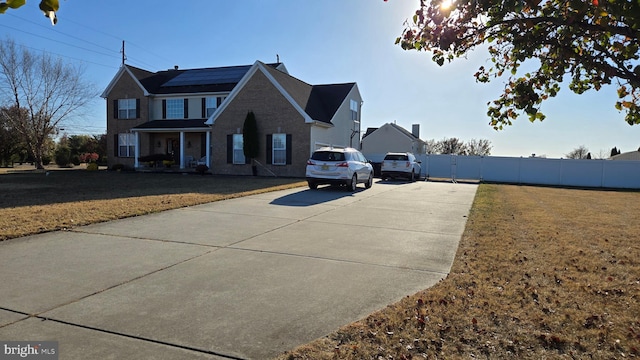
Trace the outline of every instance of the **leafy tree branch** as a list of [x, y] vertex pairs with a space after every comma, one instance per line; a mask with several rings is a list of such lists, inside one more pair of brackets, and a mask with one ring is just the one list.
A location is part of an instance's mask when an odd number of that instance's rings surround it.
[[[562, 81], [569, 81], [568, 88], [579, 95], [590, 90], [599, 90], [605, 85], [616, 84], [619, 98], [615, 105], [616, 109], [626, 112], [625, 119], [628, 124], [640, 124], [640, 3], [636, 0], [458, 0], [452, 1], [422, 0], [413, 18], [405, 23], [405, 30], [396, 41], [403, 49], [432, 52], [432, 61], [440, 65], [466, 55], [480, 45], [487, 44], [492, 63], [491, 67], [480, 67], [474, 76], [478, 82], [487, 83], [496, 78], [507, 76], [503, 93], [495, 100], [487, 104], [491, 127], [501, 129], [523, 114], [531, 121], [544, 120], [546, 116], [540, 111], [543, 101], [558, 95]], [[522, 64], [536, 68], [520, 75]]]

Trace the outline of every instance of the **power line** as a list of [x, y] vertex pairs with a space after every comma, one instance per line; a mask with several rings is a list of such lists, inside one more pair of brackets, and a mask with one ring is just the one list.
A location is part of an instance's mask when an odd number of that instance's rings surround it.
[[83, 62], [105, 67], [113, 69], [118, 69], [118, 67], [116, 66], [111, 65], [107, 65], [86, 60], [87, 59], [81, 59], [60, 54], [48, 51], [49, 50], [40, 49], [24, 45], [25, 44], [18, 44], [21, 46], [25, 48], [37, 51], [44, 53], [46, 53], [70, 59]]
[[[112, 57], [119, 56], [112, 53], [115, 51], [95, 43], [60, 31], [55, 31], [57, 33], [88, 44], [110, 52], [111, 53], [106, 53], [71, 44], [66, 42], [54, 39], [48, 37], [12, 27], [1, 23], [0, 25], [25, 34], [41, 38], [46, 40], [55, 42], [105, 56]], [[114, 39], [121, 40], [118, 36], [94, 28], [66, 18], [65, 21]], [[157, 54], [137, 44], [127, 40], [127, 45], [133, 46], [151, 55], [155, 58], [162, 59], [171, 62], [172, 60]], [[139, 64], [152, 69], [161, 69], [161, 66], [156, 66], [142, 60], [137, 57], [132, 57], [127, 55], [129, 62], [133, 62], [135, 64]], [[21, 17], [13, 14], [7, 14], [10, 16], [38, 26], [50, 31], [49, 27], [43, 25]], [[105, 67], [106, 65], [94, 63]]]
[[[56, 29], [56, 33], [81, 41], [100, 48], [109, 51], [113, 51], [113, 50], [103, 46], [87, 40], [77, 37], [73, 35], [67, 34], [61, 31], [57, 30]], [[51, 27], [48, 27], [41, 24], [21, 17], [13, 14], [7, 14], [10, 16], [24, 21], [35, 25], [45, 29], [48, 31], [51, 31]]]
[[[65, 22], [69, 22], [82, 27], [103, 35], [108, 36], [114, 39], [119, 40], [126, 40], [127, 45], [131, 45], [140, 49], [156, 57], [170, 62], [173, 61], [164, 57], [154, 53], [139, 45], [123, 38], [91, 27], [69, 19], [65, 19]], [[148, 65], [152, 68], [160, 68], [162, 67], [157, 67], [150, 64], [146, 63]], [[139, 60], [135, 60], [139, 63], [145, 64], [144, 62]]]
[[117, 58], [117, 56], [112, 55], [85, 48], [54, 39], [26, 31], [9, 26], [4, 24], [0, 24], [0, 26], [4, 27], [30, 35], [38, 37], [47, 40], [73, 47], [83, 50], [96, 53], [102, 55], [110, 57], [114, 57]]

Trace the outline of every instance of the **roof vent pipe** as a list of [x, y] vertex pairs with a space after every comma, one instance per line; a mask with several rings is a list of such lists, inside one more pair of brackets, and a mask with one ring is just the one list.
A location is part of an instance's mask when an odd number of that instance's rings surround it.
[[177, 66], [176, 64], [174, 67], [174, 70], [178, 70], [179, 68], [178, 64]]

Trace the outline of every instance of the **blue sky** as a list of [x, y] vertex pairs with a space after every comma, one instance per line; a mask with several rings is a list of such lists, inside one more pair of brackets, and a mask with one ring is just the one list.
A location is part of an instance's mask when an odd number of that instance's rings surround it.
[[[631, 127], [624, 122], [624, 115], [613, 108], [616, 97], [614, 87], [577, 96], [564, 87], [559, 96], [543, 104], [542, 111], [548, 116], [544, 122], [530, 123], [526, 117], [519, 118], [514, 125], [501, 131], [492, 130], [486, 115], [487, 102], [497, 98], [504, 85], [500, 78], [488, 85], [475, 83], [473, 75], [479, 66], [488, 63], [488, 54], [481, 49], [442, 67], [430, 61], [430, 53], [404, 51], [393, 43], [401, 33], [404, 21], [412, 16], [418, 6], [418, 1], [400, 0], [233, 0], [192, 0], [179, 2], [140, 0], [127, 2], [66, 0], [60, 2], [59, 23], [54, 28], [38, 9], [38, 0], [29, 0], [25, 6], [0, 16], [0, 35], [11, 38], [35, 51], [47, 51], [67, 62], [84, 65], [86, 79], [96, 85], [98, 96], [120, 67], [122, 39], [126, 41], [127, 64], [153, 71], [169, 69], [176, 65], [183, 69], [192, 68], [253, 64], [256, 60], [275, 63], [277, 53], [292, 75], [310, 84], [357, 82], [364, 100], [362, 112], [363, 127], [377, 127], [393, 121], [409, 130], [412, 124], [421, 124], [421, 139], [459, 138], [464, 141], [474, 138], [491, 140], [493, 147], [492, 154], [498, 156], [528, 156], [532, 154], [561, 157], [580, 145], [586, 146], [594, 156], [607, 155], [614, 145], [623, 151], [637, 150], [640, 145], [640, 126]], [[82, 116], [63, 125], [69, 134], [105, 133], [106, 115], [104, 99], [97, 98]]]

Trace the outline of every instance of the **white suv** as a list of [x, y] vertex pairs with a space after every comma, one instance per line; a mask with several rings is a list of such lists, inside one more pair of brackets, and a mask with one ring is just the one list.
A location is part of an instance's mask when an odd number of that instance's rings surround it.
[[386, 180], [388, 178], [394, 178], [399, 177], [406, 178], [413, 182], [420, 176], [421, 168], [420, 162], [416, 160], [414, 154], [406, 152], [407, 153], [399, 153], [391, 152], [386, 154], [381, 166], [381, 176], [382, 180]]
[[346, 185], [348, 191], [355, 192], [357, 183], [364, 183], [366, 188], [371, 188], [373, 181], [373, 167], [363, 154], [357, 150], [352, 148], [343, 148], [345, 149], [325, 147], [315, 151], [307, 162], [306, 171], [306, 178], [310, 189], [316, 189], [319, 184]]

